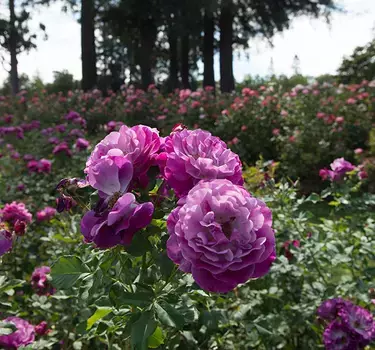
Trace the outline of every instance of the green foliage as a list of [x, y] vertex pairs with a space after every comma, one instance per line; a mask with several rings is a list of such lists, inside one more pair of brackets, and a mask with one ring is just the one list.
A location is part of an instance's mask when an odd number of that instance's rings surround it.
[[338, 70], [338, 77], [339, 81], [345, 84], [359, 82], [357, 81], [368, 80], [370, 81], [375, 79], [375, 40], [374, 40], [364, 46], [359, 46], [355, 48], [353, 53], [348, 57], [344, 59], [341, 65]]

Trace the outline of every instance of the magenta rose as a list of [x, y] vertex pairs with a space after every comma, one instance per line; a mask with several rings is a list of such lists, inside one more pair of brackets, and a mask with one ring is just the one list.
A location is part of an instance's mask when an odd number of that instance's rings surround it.
[[104, 158], [111, 156], [121, 157], [125, 158], [133, 164], [133, 180], [142, 186], [146, 186], [148, 182], [147, 176], [147, 172], [151, 166], [155, 164], [155, 158], [160, 147], [160, 139], [158, 131], [147, 126], [142, 125], [138, 125], [131, 128], [123, 125], [118, 132], [112, 132], [108, 135], [99, 143], [95, 147], [86, 164], [85, 174], [89, 174], [92, 167], [96, 166]]
[[175, 191], [178, 196], [186, 195], [200, 180], [226, 179], [237, 185], [242, 185], [243, 183], [241, 162], [237, 154], [228, 149], [225, 143], [217, 137], [211, 135], [209, 132], [198, 129], [193, 131], [184, 129], [180, 131], [174, 132], [165, 140], [165, 152], [159, 156], [159, 161], [165, 178], [168, 183]]
[[81, 231], [87, 243], [92, 242], [99, 248], [104, 249], [119, 245], [129, 245], [135, 233], [139, 230], [145, 227], [151, 222], [154, 208], [152, 203], [149, 202], [140, 204], [136, 202], [135, 196], [130, 193], [126, 193], [119, 198], [113, 207], [108, 209], [102, 213], [97, 213], [92, 210], [85, 214], [81, 221]]
[[333, 161], [330, 166], [335, 175], [334, 174], [334, 179], [337, 180], [339, 180], [344, 177], [346, 173], [351, 171], [355, 169], [355, 166], [343, 158], [338, 158]]
[[178, 265], [180, 270], [191, 273], [195, 281], [202, 289], [213, 292], [226, 293], [233, 289], [239, 284], [244, 283], [249, 279], [261, 277], [268, 272], [275, 257], [275, 237], [272, 228], [272, 215], [270, 209], [261, 201], [253, 197], [243, 188], [234, 184], [228, 180], [219, 180], [201, 181], [183, 198], [178, 203], [178, 207], [168, 216], [167, 225], [170, 236], [167, 243], [167, 252], [170, 259]]
[[14, 201], [14, 202], [5, 205], [0, 211], [0, 218], [1, 220], [10, 224], [13, 226], [18, 219], [20, 222], [31, 223], [32, 219], [32, 215], [31, 214], [27, 209], [24, 203], [18, 203]]
[[6, 348], [18, 348], [22, 346], [25, 346], [34, 342], [35, 338], [35, 331], [33, 326], [25, 320], [18, 317], [8, 317], [1, 322], [11, 323], [14, 324], [17, 329], [16, 331], [8, 335], [0, 336], [0, 345]]
[[37, 212], [36, 217], [38, 221], [48, 221], [52, 219], [56, 214], [56, 209], [48, 206], [43, 209]]
[[50, 295], [54, 294], [55, 291], [51, 284], [49, 279], [49, 275], [51, 272], [51, 270], [49, 266], [41, 266], [43, 267], [35, 268], [35, 269], [32, 274], [31, 279], [31, 284], [32, 288], [36, 291], [38, 295]]
[[76, 141], [75, 146], [76, 144], [76, 148], [80, 150], [84, 150], [88, 148], [90, 144], [86, 139], [79, 137]]

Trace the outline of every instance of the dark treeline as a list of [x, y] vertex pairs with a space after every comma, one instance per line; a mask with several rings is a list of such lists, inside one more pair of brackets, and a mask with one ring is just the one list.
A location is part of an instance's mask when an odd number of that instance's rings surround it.
[[[84, 90], [105, 86], [116, 90], [126, 81], [144, 89], [154, 83], [161, 85], [168, 91], [178, 88], [196, 88], [198, 77], [198, 64], [203, 64], [203, 86], [216, 86], [215, 82], [220, 78], [220, 92], [231, 92], [235, 85], [233, 70], [233, 51], [247, 48], [252, 37], [261, 36], [270, 40], [275, 33], [288, 27], [292, 18], [300, 15], [327, 16], [336, 8], [333, 0], [116, 0], [112, 1], [98, 0], [66, 0], [66, 7], [80, 14], [82, 59], [82, 80], [81, 85]], [[36, 34], [29, 33], [27, 23], [35, 7], [48, 5], [51, 1], [45, 0], [29, 0], [17, 5], [13, 0], [8, 0], [9, 15], [0, 16], [0, 44], [10, 56], [9, 69], [13, 93], [17, 93], [19, 88], [17, 64], [17, 56], [21, 51], [32, 49]], [[220, 77], [214, 75], [214, 54], [219, 54]]]

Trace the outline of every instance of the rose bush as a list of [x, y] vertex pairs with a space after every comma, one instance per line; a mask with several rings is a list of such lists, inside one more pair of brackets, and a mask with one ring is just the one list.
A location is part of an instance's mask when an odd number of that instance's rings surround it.
[[[210, 91], [180, 92], [165, 97], [154, 87], [145, 92], [129, 88], [103, 99], [98, 92], [73, 92], [68, 96], [40, 94], [32, 97], [0, 98], [0, 310], [3, 320], [17, 316], [34, 328], [32, 346], [36, 349], [166, 348], [202, 349], [275, 348], [306, 349], [372, 346], [374, 258], [375, 200], [372, 194], [372, 138], [374, 84], [364, 83], [345, 86], [321, 84], [285, 91], [269, 86], [256, 90], [248, 88], [231, 96], [214, 96]], [[332, 300], [345, 300], [347, 307], [328, 320], [323, 319], [320, 304]], [[1, 320], [0, 337], [17, 335], [16, 326]], [[181, 121], [190, 128], [172, 127]], [[264, 159], [255, 164], [261, 153]]]

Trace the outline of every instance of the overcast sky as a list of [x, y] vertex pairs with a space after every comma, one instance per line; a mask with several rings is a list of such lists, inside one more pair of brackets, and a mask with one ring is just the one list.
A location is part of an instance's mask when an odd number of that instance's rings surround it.
[[[298, 55], [300, 59], [300, 69], [302, 74], [314, 76], [326, 73], [334, 73], [338, 67], [343, 57], [350, 54], [356, 46], [363, 45], [370, 41], [374, 36], [375, 18], [375, 0], [338, 0], [345, 8], [348, 13], [334, 13], [330, 26], [322, 19], [297, 18], [293, 21], [290, 29], [274, 37], [272, 49], [265, 41], [257, 40], [251, 42], [249, 51], [250, 59], [236, 57], [234, 64], [235, 79], [240, 80], [247, 74], [268, 75], [272, 57], [275, 74], [292, 74], [293, 56]], [[31, 23], [31, 27], [38, 28], [40, 22], [46, 25], [49, 40], [43, 42], [41, 34], [37, 41], [38, 48], [27, 54], [21, 54], [19, 58], [19, 72], [32, 76], [39, 74], [44, 81], [48, 82], [52, 81], [53, 72], [65, 69], [74, 74], [77, 79], [81, 79], [80, 46], [80, 28], [72, 14], [65, 14], [61, 12], [62, 3], [57, 3], [34, 14]], [[0, 83], [6, 78], [7, 73], [0, 65]], [[219, 78], [217, 59], [215, 63], [216, 80]]]

